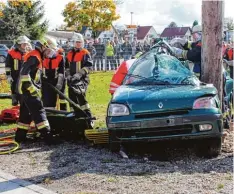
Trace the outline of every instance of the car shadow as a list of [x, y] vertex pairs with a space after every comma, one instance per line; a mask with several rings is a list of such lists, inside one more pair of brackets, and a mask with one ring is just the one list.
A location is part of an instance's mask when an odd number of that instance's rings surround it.
[[[66, 178], [78, 174], [96, 174], [101, 175], [105, 174], [109, 176], [142, 176], [166, 173], [173, 173], [178, 172], [182, 174], [187, 174], [200, 173], [204, 174], [213, 172], [218, 173], [233, 173], [233, 153], [223, 153], [216, 158], [208, 159], [195, 157], [193, 148], [184, 147], [180, 145], [168, 148], [168, 143], [165, 148], [160, 144], [158, 145], [154, 144], [140, 145], [140, 147], [135, 145], [127, 146], [126, 151], [129, 155], [129, 159], [122, 159], [119, 154], [110, 152], [107, 148], [102, 146], [90, 147], [89, 146], [75, 143], [65, 143], [55, 146], [46, 146], [42, 143], [34, 143], [27, 152], [33, 153], [50, 151], [51, 153], [46, 160], [49, 160], [48, 173], [42, 174], [37, 176], [33, 176], [24, 180], [39, 184], [44, 183], [45, 179], [49, 177], [52, 181]], [[24, 150], [22, 150], [17, 153], [24, 152]], [[134, 152], [133, 146], [135, 148]]]

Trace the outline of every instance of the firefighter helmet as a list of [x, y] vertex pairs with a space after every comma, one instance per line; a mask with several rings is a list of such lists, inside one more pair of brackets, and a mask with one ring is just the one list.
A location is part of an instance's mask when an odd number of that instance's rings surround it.
[[26, 36], [19, 36], [16, 41], [17, 44], [22, 44], [26, 43], [29, 44], [30, 43], [30, 39]]
[[51, 37], [47, 36], [45, 38], [47, 42], [49, 48], [56, 50], [57, 50], [57, 43], [55, 39]]

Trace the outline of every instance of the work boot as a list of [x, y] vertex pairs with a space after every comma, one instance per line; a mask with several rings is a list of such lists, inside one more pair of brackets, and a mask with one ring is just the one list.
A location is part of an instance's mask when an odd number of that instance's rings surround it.
[[40, 135], [41, 133], [40, 137], [42, 137], [44, 141], [47, 145], [55, 145], [61, 143], [61, 140], [54, 136], [53, 135], [49, 129], [45, 128], [40, 130]]
[[27, 140], [26, 135], [27, 137], [27, 130], [23, 129], [20, 129], [18, 128], [15, 134], [15, 140], [17, 143], [21, 143], [26, 141]]
[[17, 95], [13, 94], [12, 97], [12, 106], [17, 106], [18, 104], [18, 102]]

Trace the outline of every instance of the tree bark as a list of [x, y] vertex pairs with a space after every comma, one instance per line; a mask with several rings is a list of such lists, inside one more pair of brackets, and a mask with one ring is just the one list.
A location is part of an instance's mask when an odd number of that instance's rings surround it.
[[217, 88], [220, 101], [222, 102], [223, 94], [223, 84], [222, 61], [222, 43], [223, 19], [224, 1], [202, 1], [202, 35], [203, 33], [202, 42], [202, 58], [201, 69], [202, 71], [201, 80], [206, 83], [212, 83]]

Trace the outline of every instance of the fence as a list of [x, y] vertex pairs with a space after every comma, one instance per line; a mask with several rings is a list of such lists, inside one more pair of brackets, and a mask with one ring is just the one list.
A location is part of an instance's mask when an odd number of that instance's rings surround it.
[[[124, 53], [121, 50], [117, 51], [115, 47], [114, 51], [113, 48], [111, 51], [107, 51], [106, 46], [103, 44], [95, 44], [89, 48], [86, 44], [85, 47], [88, 51], [89, 50], [93, 60], [93, 70], [96, 71], [105, 71], [116, 70], [123, 61], [129, 59], [136, 54], [136, 51], [131, 51], [131, 53]], [[10, 49], [14, 45], [14, 41], [10, 40], [0, 40], [0, 44], [4, 44], [5, 45]], [[68, 51], [73, 47], [70, 46], [62, 45], [58, 46], [64, 48], [65, 54], [66, 55]]]

